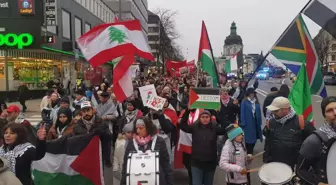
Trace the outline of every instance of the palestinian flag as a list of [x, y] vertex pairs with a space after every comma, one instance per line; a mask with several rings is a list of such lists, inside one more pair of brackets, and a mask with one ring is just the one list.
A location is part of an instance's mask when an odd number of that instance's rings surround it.
[[130, 74], [127, 72], [135, 59], [135, 54], [142, 58], [154, 61], [154, 58], [152, 54], [145, 35], [143, 34], [141, 25], [139, 20], [132, 20], [130, 21], [118, 22], [100, 25], [95, 27], [80, 37], [77, 41], [77, 43], [82, 52], [85, 57], [93, 67], [99, 66], [103, 64], [119, 57], [123, 57], [119, 61], [114, 63], [113, 76], [113, 90], [119, 102], [123, 102], [133, 91]]
[[292, 106], [298, 115], [303, 115], [305, 119], [312, 122], [313, 120], [313, 112], [311, 95], [308, 78], [307, 72], [305, 67], [301, 67], [301, 68], [297, 77], [297, 79], [294, 84], [289, 95], [289, 99]]
[[321, 68], [315, 48], [312, 40], [308, 30], [304, 21], [300, 13], [297, 18], [294, 20], [275, 45], [272, 50], [271, 53], [289, 69], [297, 75], [302, 65], [302, 64], [306, 64], [308, 78], [312, 94], [317, 94], [324, 98], [327, 94], [324, 83]]
[[336, 37], [336, 29], [335, 31], [336, 23], [336, 1], [332, 0], [315, 0], [310, 3], [310, 5], [302, 12], [306, 15], [312, 20], [319, 25], [325, 30], [331, 34], [335, 39]]
[[218, 110], [220, 107], [221, 106], [220, 101], [220, 89], [212, 88], [192, 88], [190, 89], [189, 100], [189, 105], [191, 108], [210, 109]]
[[215, 64], [212, 51], [211, 49], [211, 45], [207, 31], [204, 21], [202, 21], [202, 27], [200, 43], [199, 50], [199, 55], [198, 59], [201, 63], [201, 67], [208, 75], [212, 77], [214, 86], [219, 85], [219, 79], [217, 70]]
[[228, 73], [232, 73], [230, 72], [236, 71], [237, 73], [238, 68], [237, 57], [239, 52], [237, 52], [237, 53], [233, 55], [230, 59], [226, 60], [225, 67], [225, 71]]
[[69, 138], [65, 138], [48, 142], [45, 157], [38, 161], [34, 161], [32, 164], [32, 173], [35, 185], [71, 185], [69, 184], [78, 185], [104, 185], [103, 172], [101, 144], [98, 136], [93, 136], [85, 135], [83, 136], [77, 136]]

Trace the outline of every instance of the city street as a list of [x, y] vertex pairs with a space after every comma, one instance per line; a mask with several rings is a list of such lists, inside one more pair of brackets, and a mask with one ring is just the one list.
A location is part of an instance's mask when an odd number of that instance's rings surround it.
[[[267, 81], [259, 81], [259, 87], [257, 90], [259, 100], [262, 105], [266, 96], [269, 92], [270, 88], [274, 86], [279, 88], [284, 83], [292, 87], [292, 82], [288, 79], [271, 79]], [[27, 100], [28, 111], [24, 114], [26, 114], [28, 120], [35, 124], [41, 119], [39, 108], [39, 104], [41, 100]], [[317, 96], [312, 96], [312, 99], [315, 123], [317, 128], [320, 127], [323, 122], [323, 118], [321, 112], [320, 104], [322, 99]], [[173, 176], [174, 178], [174, 185], [184, 185], [188, 184], [187, 175], [186, 170], [179, 170], [174, 172]], [[104, 174], [106, 182], [106, 185], [117, 185], [120, 183], [117, 179], [113, 178], [112, 168], [106, 168]], [[225, 181], [225, 173], [219, 169], [217, 169], [214, 182], [214, 185], [223, 185]], [[257, 168], [262, 166], [262, 156], [252, 162], [251, 168]], [[336, 95], [336, 86], [327, 86], [327, 91], [329, 95]], [[252, 184], [258, 184], [259, 182], [258, 178], [257, 173], [251, 173]], [[255, 154], [263, 151], [263, 143], [257, 143], [255, 150]], [[253, 81], [249, 84], [249, 85], [253, 85]], [[18, 104], [17, 102], [8, 104]], [[263, 118], [263, 124], [265, 121]]]

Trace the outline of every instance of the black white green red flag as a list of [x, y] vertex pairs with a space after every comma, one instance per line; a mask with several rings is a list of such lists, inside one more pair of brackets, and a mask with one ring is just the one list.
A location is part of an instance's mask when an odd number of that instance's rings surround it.
[[68, 138], [63, 138], [58, 140], [48, 141], [45, 157], [38, 161], [34, 161], [32, 164], [32, 173], [35, 185], [59, 185], [63, 184], [84, 185], [104, 185], [101, 143], [98, 136], [82, 135], [84, 136], [76, 136]]

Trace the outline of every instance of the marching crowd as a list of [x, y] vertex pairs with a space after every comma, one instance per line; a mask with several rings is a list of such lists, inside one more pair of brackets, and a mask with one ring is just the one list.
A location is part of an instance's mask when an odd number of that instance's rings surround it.
[[[304, 119], [302, 115], [297, 115], [288, 100], [289, 88], [283, 84], [280, 89], [273, 87], [263, 103], [258, 101], [256, 94], [258, 82], [249, 88], [245, 80], [233, 80], [222, 86], [220, 92], [221, 106], [220, 110], [189, 109], [189, 88], [207, 86], [205, 78], [200, 78], [198, 84], [194, 75], [187, 75], [181, 78], [163, 77], [154, 71], [147, 77], [133, 81], [134, 94], [123, 102], [118, 102], [111, 86], [105, 81], [98, 87], [86, 87], [81, 83], [76, 90], [73, 99], [58, 92], [57, 87], [50, 90], [42, 100], [40, 108], [42, 117], [41, 123], [37, 127], [33, 126], [26, 120], [21, 112], [27, 110], [14, 105], [2, 108], [0, 123], [2, 135], [0, 153], [0, 185], [33, 185], [30, 166], [33, 161], [42, 159], [46, 151], [46, 142], [63, 137], [69, 137], [93, 133], [100, 136], [102, 144], [102, 153], [104, 165], [109, 168], [113, 167], [114, 175], [120, 179], [122, 185], [126, 184], [126, 167], [128, 154], [140, 150], [144, 152], [151, 149], [159, 152], [160, 180], [160, 185], [173, 185], [172, 171], [176, 168], [180, 168], [178, 164], [178, 155], [182, 158], [181, 162], [188, 171], [190, 185], [212, 185], [217, 165], [225, 171], [227, 185], [241, 185], [250, 184], [249, 169], [250, 164], [253, 159], [254, 147], [258, 140], [265, 143], [264, 163], [277, 162], [284, 163], [291, 167], [301, 181], [306, 184], [319, 185], [327, 184], [321, 151], [325, 143], [336, 137], [336, 97], [327, 97], [320, 103], [325, 122], [321, 128], [315, 129], [314, 124]], [[149, 109], [142, 100], [138, 87], [150, 85], [155, 84], [157, 94], [167, 100], [164, 105], [162, 110]], [[262, 124], [262, 116], [266, 117], [266, 123]]]

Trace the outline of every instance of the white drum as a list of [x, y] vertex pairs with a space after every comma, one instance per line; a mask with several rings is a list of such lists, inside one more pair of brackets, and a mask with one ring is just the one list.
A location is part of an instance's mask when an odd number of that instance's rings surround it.
[[287, 183], [291, 181], [293, 173], [291, 167], [284, 163], [276, 162], [270, 162], [272, 163], [265, 164], [261, 167], [258, 173], [259, 177], [261, 182], [270, 185], [282, 185]]
[[336, 185], [336, 152], [336, 140], [333, 140], [331, 143], [328, 153], [327, 158], [326, 165], [326, 169], [328, 181], [328, 184], [335, 185]]
[[128, 157], [127, 163], [126, 176], [126, 184], [129, 185], [147, 184], [150, 185], [159, 185], [159, 152], [155, 152], [154, 149], [156, 142], [156, 137], [154, 137], [152, 144], [152, 148], [144, 153], [141, 151], [139, 151], [138, 147], [135, 143], [137, 142], [133, 141], [136, 149], [138, 153], [130, 153]]

